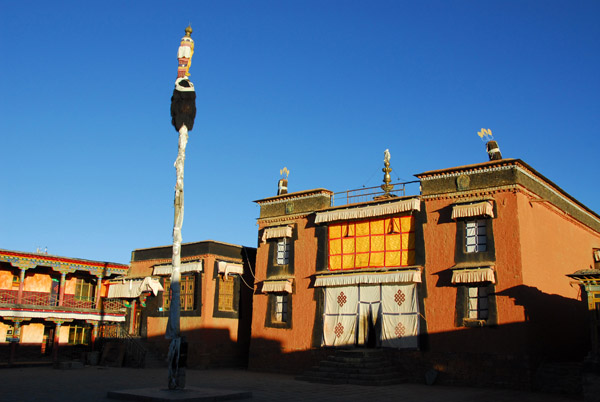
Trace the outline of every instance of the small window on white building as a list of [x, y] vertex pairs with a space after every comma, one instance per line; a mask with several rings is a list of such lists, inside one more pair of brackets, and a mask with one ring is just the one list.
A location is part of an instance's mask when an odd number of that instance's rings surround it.
[[289, 264], [289, 260], [290, 242], [287, 237], [284, 237], [277, 240], [277, 265], [285, 265]]
[[485, 252], [487, 249], [486, 219], [476, 219], [474, 220], [466, 220], [466, 252], [469, 253]]
[[287, 322], [288, 294], [284, 294], [282, 295], [275, 295], [275, 321], [278, 322], [283, 323]]
[[489, 315], [488, 298], [488, 287], [468, 287], [468, 319], [479, 320], [487, 320]]

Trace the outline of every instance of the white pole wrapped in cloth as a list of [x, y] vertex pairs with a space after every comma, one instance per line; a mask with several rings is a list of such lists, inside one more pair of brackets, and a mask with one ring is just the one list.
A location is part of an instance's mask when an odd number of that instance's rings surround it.
[[184, 214], [184, 192], [183, 192], [185, 152], [188, 139], [188, 131], [192, 131], [196, 112], [194, 87], [187, 77], [193, 51], [193, 41], [190, 36], [192, 31], [191, 27], [186, 27], [186, 35], [182, 39], [180, 47], [191, 48], [191, 52], [178, 51], [179, 61], [178, 74], [171, 102], [171, 108], [172, 124], [179, 133], [178, 154], [174, 164], [176, 171], [176, 180], [174, 205], [175, 209], [173, 235], [172, 269], [170, 286], [171, 292], [171, 300], [169, 316], [166, 331], [166, 338], [171, 340], [168, 357], [169, 363], [169, 376], [168, 385], [169, 389], [185, 388], [185, 362], [187, 354], [187, 342], [181, 337], [180, 328], [180, 297], [182, 226]]

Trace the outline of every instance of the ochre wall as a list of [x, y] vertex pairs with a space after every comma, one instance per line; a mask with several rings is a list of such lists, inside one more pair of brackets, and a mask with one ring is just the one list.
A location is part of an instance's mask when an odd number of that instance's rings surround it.
[[600, 246], [600, 236], [546, 203], [530, 202], [531, 196], [526, 192], [507, 191], [493, 193], [497, 216], [491, 221], [496, 260], [492, 264], [496, 273], [495, 295], [497, 307], [498, 325], [490, 328], [476, 328], [456, 327], [455, 318], [457, 288], [450, 283], [451, 275], [450, 269], [455, 263], [457, 223], [450, 218], [451, 205], [457, 201], [456, 197], [426, 200], [427, 222], [423, 225], [426, 250], [425, 279], [427, 283], [427, 293], [424, 303], [429, 346], [432, 351], [464, 351], [501, 354], [540, 354], [558, 358], [582, 354], [587, 342], [587, 328], [584, 305], [580, 300], [579, 288], [566, 275], [575, 271], [593, 266], [592, 248]]
[[44, 329], [44, 324], [40, 323], [33, 323], [29, 324], [25, 323], [21, 327], [21, 343], [28, 344], [37, 343], [41, 343], [43, 339]]
[[[519, 336], [512, 327], [505, 324], [520, 322], [524, 321], [524, 311], [522, 306], [515, 305], [507, 296], [496, 296], [498, 315], [498, 327], [493, 329], [457, 327], [455, 321], [457, 289], [451, 282], [451, 268], [455, 265], [457, 222], [451, 219], [452, 205], [458, 201], [454, 198], [444, 198], [425, 201], [427, 220], [423, 227], [426, 259], [424, 271], [427, 291], [424, 301], [425, 317], [431, 351], [467, 351], [479, 353], [518, 353], [525, 350], [525, 345], [519, 342]], [[521, 284], [519, 242], [517, 227], [516, 200], [512, 192], [499, 192], [494, 194], [497, 216], [492, 221], [495, 250], [495, 260], [492, 264], [496, 272], [496, 293]]]
[[130, 264], [130, 268], [128, 276], [134, 277], [151, 276], [153, 272], [153, 265], [166, 264], [171, 262], [171, 260], [161, 259], [156, 260], [132, 261]]
[[[204, 268], [200, 281], [202, 287], [201, 292], [201, 308], [200, 315], [189, 316], [181, 315], [180, 320], [180, 327], [182, 334], [186, 336], [189, 344], [188, 355], [188, 365], [192, 367], [207, 364], [208, 360], [207, 354], [211, 354], [210, 364], [219, 365], [219, 359], [234, 359], [241, 354], [236, 350], [241, 346], [235, 346], [238, 339], [238, 326], [239, 320], [235, 318], [227, 318], [213, 317], [215, 300], [216, 281], [214, 277], [215, 263], [217, 259], [214, 255], [194, 256], [193, 260], [204, 259]], [[147, 321], [147, 338], [152, 341], [161, 344], [168, 342], [165, 338], [165, 331], [168, 319], [167, 317], [156, 317], [148, 316]], [[142, 269], [151, 271], [151, 266], [163, 262], [158, 260], [152, 260], [149, 265], [145, 262], [132, 262], [132, 267], [137, 267], [136, 272], [140, 273]], [[158, 297], [163, 297], [161, 292]]]
[[534, 286], [541, 291], [548, 294], [556, 294], [575, 299], [579, 298], [579, 287], [570, 284], [571, 279], [564, 276], [581, 269], [594, 269], [592, 248], [600, 248], [600, 235], [546, 202], [530, 201], [530, 197], [524, 194], [518, 194], [518, 212], [520, 224], [520, 236], [522, 240], [523, 283], [529, 286]]
[[32, 269], [26, 271], [24, 286], [24, 291], [41, 292], [45, 292], [49, 293], [51, 288], [51, 278], [48, 274], [44, 273], [37, 273]]
[[600, 248], [600, 235], [545, 201], [531, 201], [530, 195], [519, 193], [517, 197], [523, 268], [523, 286], [511, 295], [515, 303], [524, 305], [526, 320], [532, 324], [529, 334], [531, 349], [543, 352], [553, 349], [555, 355], [573, 359], [583, 358], [589, 349], [590, 345], [586, 300], [582, 300], [579, 284], [566, 275], [582, 269], [594, 269], [593, 248]]
[[0, 343], [9, 343], [7, 342], [6, 341], [6, 333], [9, 327], [9, 325], [2, 322], [0, 322]]
[[[294, 267], [294, 281], [291, 310], [291, 328], [273, 328], [265, 326], [268, 300], [268, 294], [255, 293], [253, 301], [252, 339], [250, 349], [250, 361], [251, 367], [259, 365], [265, 361], [270, 361], [275, 365], [280, 353], [284, 354], [311, 349], [313, 342], [312, 336], [315, 319], [316, 303], [314, 299], [315, 288], [310, 288], [311, 277], [315, 272], [315, 268], [317, 248], [314, 226], [307, 227], [307, 221], [305, 217], [294, 221], [298, 237], [293, 243]], [[257, 251], [256, 264], [256, 281], [260, 282], [266, 279], [269, 254], [269, 243], [260, 243]], [[279, 362], [279, 367], [286, 364]], [[264, 225], [258, 229], [262, 230]]]
[[12, 283], [13, 273], [9, 270], [1, 270], [0, 273], [0, 289], [7, 290], [12, 290]]

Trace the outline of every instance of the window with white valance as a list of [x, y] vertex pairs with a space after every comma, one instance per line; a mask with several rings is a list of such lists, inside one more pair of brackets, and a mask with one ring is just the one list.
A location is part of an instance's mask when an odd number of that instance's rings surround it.
[[465, 204], [459, 204], [453, 205], [452, 212], [452, 219], [462, 218], [477, 217], [485, 217], [494, 218], [494, 210], [492, 201], [486, 200], [487, 201], [482, 201]]
[[288, 238], [292, 237], [292, 227], [288, 225], [287, 226], [271, 227], [265, 228], [262, 235], [261, 240], [264, 244], [268, 239], [279, 238]]
[[[196, 261], [184, 262], [180, 264], [180, 272], [182, 273], [203, 272], [203, 260]], [[171, 275], [172, 271], [172, 264], [163, 264], [161, 265], [155, 265], [153, 271], [153, 275]]]
[[492, 267], [481, 267], [483, 268], [463, 269], [457, 269], [453, 270], [451, 282], [454, 284], [476, 283], [483, 282], [489, 282], [493, 284], [495, 283], [495, 278], [494, 271]]
[[292, 289], [293, 279], [285, 279], [283, 280], [267, 280], [263, 281], [261, 291], [263, 293], [288, 293], [288, 294], [292, 293]]
[[226, 276], [235, 274], [239, 275], [243, 275], [244, 272], [243, 265], [238, 263], [234, 263], [222, 261], [219, 261], [217, 265], [218, 271], [218, 273]]

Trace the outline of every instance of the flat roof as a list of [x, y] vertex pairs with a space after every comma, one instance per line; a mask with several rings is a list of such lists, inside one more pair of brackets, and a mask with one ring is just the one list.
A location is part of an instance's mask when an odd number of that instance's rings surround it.
[[300, 198], [309, 195], [320, 194], [333, 195], [335, 192], [322, 188], [318, 188], [316, 189], [307, 190], [290, 193], [288, 193], [253, 201], [254, 202], [259, 204], [265, 202], [277, 200], [282, 200], [290, 198]]

